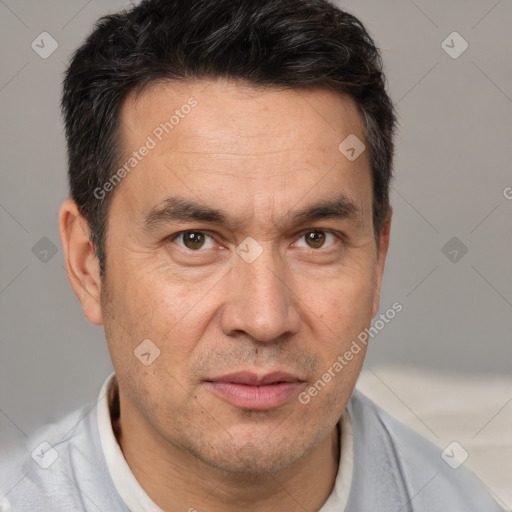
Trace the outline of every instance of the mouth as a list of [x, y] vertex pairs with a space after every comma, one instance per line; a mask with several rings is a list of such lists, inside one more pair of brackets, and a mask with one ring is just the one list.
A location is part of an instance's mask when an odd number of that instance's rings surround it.
[[287, 372], [275, 372], [264, 374], [258, 374], [251, 372], [237, 372], [213, 378], [205, 381], [205, 385], [215, 394], [238, 408], [252, 410], [268, 410], [278, 408], [290, 400], [303, 386], [305, 381]]

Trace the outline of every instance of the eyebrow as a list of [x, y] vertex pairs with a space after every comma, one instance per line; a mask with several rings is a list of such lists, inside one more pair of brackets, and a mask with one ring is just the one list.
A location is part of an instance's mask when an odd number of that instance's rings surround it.
[[[219, 209], [213, 208], [189, 199], [177, 196], [170, 196], [154, 207], [144, 216], [143, 223], [144, 230], [151, 231], [168, 223], [180, 221], [195, 221], [218, 224], [233, 229], [241, 226], [242, 222], [229, 218], [228, 214]], [[341, 194], [333, 199], [323, 200], [309, 205], [297, 211], [291, 211], [287, 213], [279, 224], [285, 226], [293, 226], [315, 221], [328, 219], [353, 222], [362, 217], [360, 209], [352, 200]]]

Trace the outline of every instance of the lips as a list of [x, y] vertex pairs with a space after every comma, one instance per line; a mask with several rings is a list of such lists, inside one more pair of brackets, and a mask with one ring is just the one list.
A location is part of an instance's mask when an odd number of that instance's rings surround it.
[[250, 372], [237, 372], [212, 379], [211, 380], [215, 382], [229, 382], [237, 384], [242, 384], [250, 386], [261, 386], [279, 383], [282, 382], [298, 382], [302, 380], [289, 373], [283, 372], [274, 372], [266, 374], [258, 374]]
[[278, 408], [290, 400], [305, 385], [303, 380], [289, 373], [280, 371], [264, 374], [249, 372], [237, 372], [216, 377], [205, 381], [205, 385], [215, 394], [237, 408], [255, 410], [268, 410]]

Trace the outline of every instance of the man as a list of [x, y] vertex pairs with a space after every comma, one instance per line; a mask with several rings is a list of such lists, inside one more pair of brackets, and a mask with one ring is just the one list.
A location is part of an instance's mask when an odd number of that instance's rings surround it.
[[498, 511], [498, 507], [465, 468], [455, 471], [445, 464], [436, 448], [386, 414], [354, 388], [363, 363], [371, 320], [377, 314], [391, 221], [388, 191], [391, 177], [395, 115], [385, 89], [379, 53], [359, 21], [323, 0], [174, 0], [154, 0], [102, 19], [73, 58], [64, 80], [63, 106], [68, 146], [71, 198], [62, 205], [59, 222], [68, 277], [89, 321], [103, 326], [115, 371], [104, 383], [97, 402], [36, 433], [27, 452], [14, 455], [2, 479], [4, 510], [29, 511], [349, 511]]

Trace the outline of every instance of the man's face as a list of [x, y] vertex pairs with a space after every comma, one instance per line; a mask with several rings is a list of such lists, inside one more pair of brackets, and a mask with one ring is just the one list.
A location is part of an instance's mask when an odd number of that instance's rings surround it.
[[[141, 157], [114, 191], [108, 219], [106, 279], [102, 292], [102, 319], [120, 387], [122, 417], [130, 410], [131, 421], [166, 445], [181, 449], [209, 465], [229, 471], [265, 472], [286, 468], [327, 437], [340, 418], [360, 372], [365, 352], [364, 348], [305, 405], [298, 399], [343, 355], [377, 311], [385, 249], [378, 259], [372, 224], [372, 185], [368, 150], [351, 162], [337, 147], [349, 134], [365, 141], [358, 111], [351, 100], [323, 90], [299, 91], [258, 90], [228, 82], [200, 81], [150, 87], [136, 100], [129, 96], [120, 111], [125, 164], [134, 150]], [[322, 207], [329, 203], [336, 215], [321, 215]], [[171, 130], [160, 127], [175, 113]], [[318, 205], [307, 217], [295, 215]], [[224, 218], [211, 214], [210, 210], [221, 212]], [[138, 151], [144, 144], [151, 149]]]

